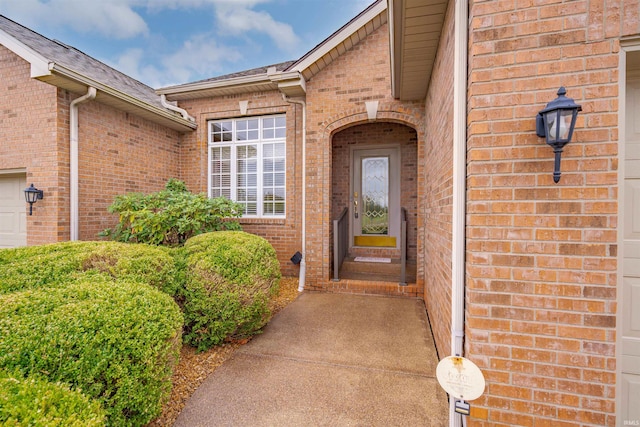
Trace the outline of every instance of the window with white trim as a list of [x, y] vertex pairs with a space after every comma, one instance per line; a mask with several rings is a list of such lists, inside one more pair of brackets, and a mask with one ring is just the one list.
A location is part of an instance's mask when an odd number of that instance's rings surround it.
[[209, 196], [214, 197], [224, 196], [241, 204], [244, 208], [244, 217], [284, 217], [286, 205], [286, 141], [286, 115], [275, 115], [247, 118], [209, 121]]

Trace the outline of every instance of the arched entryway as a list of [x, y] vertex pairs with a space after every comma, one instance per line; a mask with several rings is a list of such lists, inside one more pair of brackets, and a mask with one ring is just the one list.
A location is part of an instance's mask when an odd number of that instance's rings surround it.
[[[357, 124], [342, 129], [334, 133], [331, 139], [331, 221], [341, 219], [342, 233], [348, 233], [341, 244], [346, 245], [345, 261], [341, 265], [337, 274], [333, 259], [337, 248], [331, 244], [331, 277], [338, 280], [394, 283], [401, 282], [400, 275], [403, 239], [406, 239], [406, 274], [404, 283], [416, 284], [416, 270], [418, 229], [417, 222], [418, 196], [417, 180], [418, 168], [418, 140], [416, 131], [407, 125], [391, 122], [374, 122]], [[331, 232], [332, 240], [338, 232], [334, 232], [332, 223]], [[406, 224], [406, 233], [403, 234], [402, 221]]]

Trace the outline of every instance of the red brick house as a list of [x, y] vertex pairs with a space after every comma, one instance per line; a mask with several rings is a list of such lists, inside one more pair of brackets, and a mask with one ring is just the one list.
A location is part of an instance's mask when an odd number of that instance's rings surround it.
[[[469, 426], [591, 426], [638, 425], [640, 419], [640, 160], [640, 101], [640, 1], [504, 1], [379, 0], [303, 57], [289, 62], [154, 91], [70, 48], [0, 17], [0, 131], [0, 178], [1, 216], [24, 219], [0, 222], [0, 238], [6, 246], [92, 238], [115, 220], [105, 212], [114, 195], [129, 191], [157, 191], [170, 176], [184, 180], [190, 189], [233, 198], [245, 205], [244, 229], [265, 236], [276, 248], [285, 274], [299, 274], [304, 289], [414, 296], [424, 298], [440, 356], [461, 353], [481, 367], [487, 384], [484, 395], [472, 403]], [[536, 133], [536, 117], [562, 85], [581, 108], [572, 140], [562, 152], [561, 180], [554, 183], [554, 151]], [[26, 216], [22, 189], [32, 182], [46, 194]], [[366, 263], [365, 276], [349, 260], [356, 256], [394, 259], [390, 266]], [[387, 276], [406, 252], [406, 280]], [[288, 260], [297, 250], [304, 255], [299, 266]], [[335, 257], [347, 257], [343, 267], [334, 268]]]

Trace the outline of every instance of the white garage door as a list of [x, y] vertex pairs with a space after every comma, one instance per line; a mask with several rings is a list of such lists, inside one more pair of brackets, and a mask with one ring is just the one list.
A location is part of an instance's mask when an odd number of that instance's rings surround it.
[[26, 177], [23, 175], [14, 175], [4, 176], [0, 174], [0, 248], [8, 248], [20, 246], [26, 246], [26, 205], [24, 194], [24, 190], [26, 187]]
[[621, 357], [622, 385], [621, 408], [622, 421], [618, 425], [640, 425], [640, 355], [640, 80], [628, 80], [627, 85], [627, 92], [626, 109], [627, 107], [624, 170], [624, 175], [623, 248], [624, 258], [623, 262], [622, 295], [620, 311], [622, 318]]

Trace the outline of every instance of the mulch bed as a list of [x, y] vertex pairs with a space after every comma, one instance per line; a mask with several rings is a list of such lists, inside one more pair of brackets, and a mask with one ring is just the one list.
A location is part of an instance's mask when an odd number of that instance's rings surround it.
[[[169, 400], [163, 407], [162, 414], [156, 419], [148, 424], [147, 427], [163, 427], [173, 425], [188, 399], [205, 379], [219, 366], [232, 355], [237, 348], [249, 341], [249, 339], [230, 342], [199, 353], [193, 348], [186, 345], [181, 349], [179, 364], [175, 367], [172, 379], [173, 386]], [[270, 304], [271, 312], [275, 314], [297, 298], [298, 277], [283, 277], [280, 282], [279, 294], [271, 299]]]

